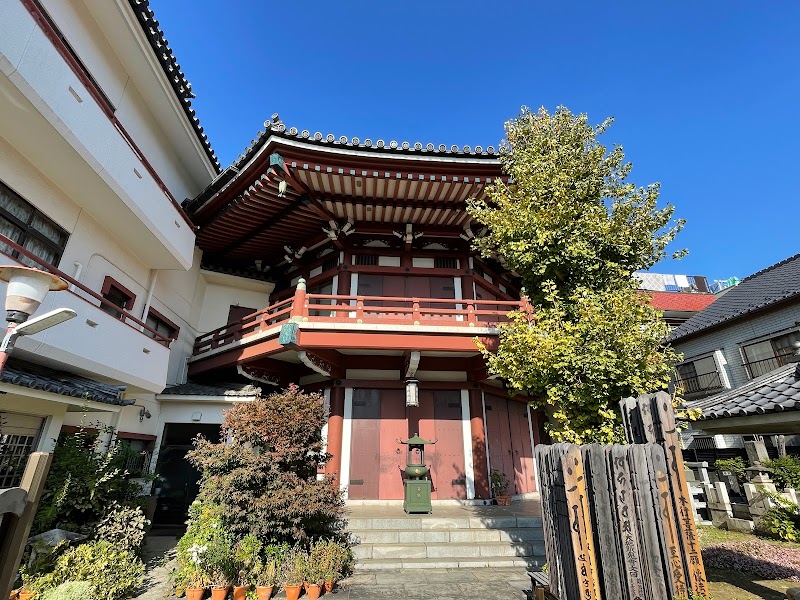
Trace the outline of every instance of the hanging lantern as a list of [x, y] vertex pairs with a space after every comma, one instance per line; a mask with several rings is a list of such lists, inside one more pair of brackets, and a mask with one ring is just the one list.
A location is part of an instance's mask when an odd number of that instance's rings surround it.
[[414, 379], [406, 379], [406, 407], [419, 407], [419, 393], [418, 380]]

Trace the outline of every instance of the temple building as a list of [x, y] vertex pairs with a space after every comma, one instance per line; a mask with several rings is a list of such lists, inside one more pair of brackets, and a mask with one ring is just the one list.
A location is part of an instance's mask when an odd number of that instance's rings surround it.
[[188, 365], [188, 378], [196, 384], [215, 385], [247, 377], [265, 393], [292, 384], [323, 393], [330, 411], [326, 434], [328, 452], [334, 456], [328, 467], [352, 501], [402, 499], [405, 456], [400, 441], [416, 434], [437, 443], [427, 449], [434, 499], [490, 499], [490, 472], [495, 469], [507, 475], [510, 494], [525, 495], [537, 490], [533, 451], [541, 436], [543, 416], [530, 409], [525, 396], [508, 396], [500, 380], [490, 378], [476, 340], [490, 349], [497, 344], [497, 327], [509, 311], [528, 307], [513, 273], [475, 254], [470, 240], [481, 232], [466, 213], [466, 199], [483, 197], [486, 185], [503, 174], [493, 148], [439, 146], [355, 139], [288, 129], [275, 114], [252, 147], [184, 208], [198, 228], [197, 244], [203, 252], [202, 270], [228, 281], [258, 280], [268, 282], [269, 295], [241, 299], [232, 286], [218, 296], [213, 310], [227, 322], [197, 337]]

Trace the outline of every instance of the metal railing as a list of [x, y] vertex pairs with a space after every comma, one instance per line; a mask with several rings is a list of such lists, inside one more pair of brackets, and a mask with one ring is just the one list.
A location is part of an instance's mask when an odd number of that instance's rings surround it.
[[[32, 261], [41, 269], [60, 277], [70, 284], [68, 291], [90, 304], [98, 308], [105, 307], [109, 308], [120, 315], [119, 320], [133, 329], [152, 338], [161, 345], [168, 347], [172, 339], [152, 328], [133, 315], [89, 288], [15, 242], [3, 234], [0, 234], [0, 243], [11, 248], [22, 256]], [[16, 259], [0, 249], [0, 253], [14, 260]]]
[[786, 365], [790, 362], [789, 359], [794, 353], [792, 349], [788, 349], [787, 352], [781, 353], [769, 358], [755, 361], [745, 362], [744, 364], [751, 379], [764, 375], [778, 368]]
[[677, 384], [680, 391], [684, 394], [690, 394], [716, 390], [724, 388], [723, 387], [718, 371], [708, 372], [709, 373], [698, 374], [694, 376], [684, 377], [679, 374]]
[[520, 300], [490, 300], [423, 298], [319, 294], [308, 294], [299, 285], [293, 297], [283, 300], [244, 317], [240, 320], [197, 337], [195, 341], [193, 355], [198, 355], [265, 331], [287, 319], [316, 322], [359, 323], [407, 325], [436, 325], [452, 327], [492, 327], [510, 320], [509, 315], [512, 311], [523, 310], [532, 319], [531, 309], [527, 297]]

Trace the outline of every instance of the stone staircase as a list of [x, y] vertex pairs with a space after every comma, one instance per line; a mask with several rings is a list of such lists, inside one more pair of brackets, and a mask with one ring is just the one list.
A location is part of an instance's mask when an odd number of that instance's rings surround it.
[[[541, 518], [537, 516], [506, 514], [493, 515], [485, 510], [475, 514], [468, 511], [438, 511], [435, 506], [433, 515], [404, 515], [401, 508], [393, 512], [398, 516], [370, 516], [354, 515], [350, 517], [348, 531], [361, 542], [354, 549], [358, 569], [367, 570], [409, 568], [455, 568], [510, 567], [527, 568], [538, 567], [546, 562]], [[436, 514], [440, 512], [462, 512], [453, 516]]]

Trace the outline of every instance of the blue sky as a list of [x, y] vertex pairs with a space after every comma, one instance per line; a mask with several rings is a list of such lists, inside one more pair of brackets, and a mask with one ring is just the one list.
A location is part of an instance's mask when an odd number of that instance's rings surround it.
[[661, 262], [653, 271], [740, 278], [800, 251], [797, 180], [800, 169], [798, 98], [800, 91], [800, 2], [563, 2], [443, 0], [296, 2], [195, 0], [152, 0], [152, 8], [197, 96], [194, 106], [224, 167], [234, 160], [274, 111], [287, 125], [327, 134], [464, 145], [498, 146], [504, 122], [518, 113], [521, 105], [552, 108], [562, 104], [596, 122], [613, 115], [617, 122], [602, 139], [608, 145], [621, 144], [634, 167], [631, 179], [639, 185], [662, 182], [662, 200], [676, 205], [676, 216], [689, 221], [674, 247], [687, 247], [691, 253], [680, 262]]

